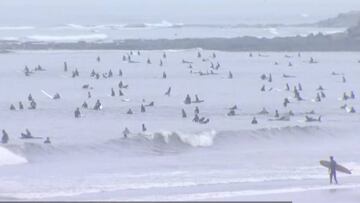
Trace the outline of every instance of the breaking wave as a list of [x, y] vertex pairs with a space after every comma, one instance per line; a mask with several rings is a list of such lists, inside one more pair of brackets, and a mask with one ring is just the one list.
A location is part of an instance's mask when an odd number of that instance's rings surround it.
[[31, 30], [36, 28], [32, 26], [0, 26], [0, 30], [2, 31], [15, 30]]
[[67, 35], [63, 36], [45, 35], [34, 35], [26, 37], [29, 39], [29, 40], [47, 42], [67, 42], [86, 41], [92, 41], [103, 40], [107, 39], [107, 35], [105, 34], [90, 34], [86, 35]]
[[9, 165], [22, 164], [27, 162], [28, 161], [24, 158], [12, 152], [5, 148], [1, 147], [0, 148], [0, 166]]
[[332, 136], [332, 134], [314, 126], [302, 127], [298, 126], [293, 127], [275, 128], [267, 128], [255, 130], [223, 131], [218, 131], [212, 130], [195, 133], [187, 133], [181, 132], [165, 131], [150, 133], [130, 134], [126, 139], [121, 137], [115, 138], [101, 142], [88, 144], [55, 144], [47, 146], [42, 144], [30, 143], [24, 143], [20, 145], [9, 147], [9, 149], [18, 153], [26, 155], [27, 158], [37, 156], [38, 154], [45, 155], [73, 153], [85, 154], [91, 153], [95, 154], [99, 152], [106, 153], [121, 153], [164, 154], [179, 153], [191, 150], [213, 147], [221, 148], [236, 147], [240, 145], [245, 148], [263, 144], [265, 142], [282, 143], [288, 141], [296, 143], [300, 139], [323, 139], [323, 136]]
[[66, 29], [85, 30], [95, 30], [110, 29], [114, 30], [118, 29], [135, 28], [175, 28], [182, 27], [185, 25], [182, 23], [172, 23], [164, 20], [158, 23], [139, 23], [119, 24], [114, 24], [94, 25], [88, 25], [72, 24], [68, 24], [64, 26], [57, 27], [54, 29]]

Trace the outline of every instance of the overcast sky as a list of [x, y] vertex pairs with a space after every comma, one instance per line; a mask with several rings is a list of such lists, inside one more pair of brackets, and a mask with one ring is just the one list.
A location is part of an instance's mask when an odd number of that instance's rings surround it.
[[175, 22], [192, 23], [244, 23], [248, 22], [269, 23], [300, 21], [307, 22], [333, 16], [341, 12], [346, 12], [352, 10], [360, 10], [360, 0], [0, 0], [0, 25], [7, 25], [20, 24], [24, 25], [41, 24], [47, 25], [52, 24], [81, 23], [86, 24], [116, 23], [137, 22], [157, 22], [164, 20]]

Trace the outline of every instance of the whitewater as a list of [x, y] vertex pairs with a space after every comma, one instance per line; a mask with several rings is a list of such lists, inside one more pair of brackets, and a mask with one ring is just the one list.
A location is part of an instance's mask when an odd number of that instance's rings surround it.
[[303, 36], [320, 33], [327, 34], [332, 34], [346, 31], [345, 27], [336, 28], [330, 27], [292, 26], [269, 26], [250, 27], [234, 24], [186, 24], [179, 22], [170, 22], [166, 20], [162, 20], [158, 22], [150, 23], [143, 22], [137, 23], [107, 24], [97, 24], [93, 25], [83, 24], [75, 24], [51, 25], [43, 26], [39, 25], [23, 26], [0, 26], [0, 41], [39, 42], [76, 42], [80, 41], [93, 42], [109, 42], [118, 40], [133, 39], [172, 39], [195, 38], [231, 38], [248, 36], [265, 37], [271, 38], [278, 37]]
[[[360, 188], [360, 163], [358, 147], [360, 140], [358, 134], [360, 117], [358, 113], [349, 113], [339, 107], [344, 104], [359, 109], [359, 99], [341, 101], [342, 93], [353, 91], [357, 95], [360, 84], [358, 77], [360, 73], [357, 53], [346, 52], [326, 53], [314, 52], [302, 53], [300, 58], [297, 53], [253, 53], [253, 57], [249, 57], [249, 53], [194, 49], [190, 50], [166, 50], [133, 52], [132, 59], [139, 63], [129, 63], [122, 60], [122, 55], [128, 55], [131, 51], [16, 51], [0, 55], [0, 105], [1, 111], [0, 118], [1, 128], [9, 132], [10, 142], [0, 146], [0, 199], [41, 200], [260, 200], [302, 200], [298, 202], [312, 202], [301, 194], [316, 194], [323, 203], [331, 193], [343, 200], [342, 194], [351, 191], [347, 197], [348, 202], [356, 202], [358, 196], [354, 195]], [[352, 176], [339, 174], [340, 186], [329, 185], [327, 169], [319, 165], [319, 160], [326, 159], [331, 155], [335, 156], [337, 161], [352, 170]], [[104, 108], [100, 111], [81, 109], [82, 117], [75, 120], [73, 111], [85, 101], [92, 107], [97, 99], [101, 100]], [[28, 140], [18, 139], [25, 128], [29, 128], [34, 136], [51, 137], [52, 145], [43, 144], [43, 139]], [[287, 82], [292, 87], [301, 82], [304, 101], [296, 101], [291, 92], [284, 89]], [[200, 114], [211, 119], [207, 125], [192, 122], [195, 106], [200, 108]], [[296, 114], [287, 121], [271, 121], [277, 108], [282, 116], [291, 110]], [[195, 72], [209, 70], [210, 62], [222, 64], [216, 75], [200, 75]], [[128, 89], [123, 89], [124, 96], [111, 97], [111, 88], [117, 89], [119, 81], [129, 85]], [[196, 93], [205, 103], [185, 105], [183, 101], [188, 93], [192, 98]], [[114, 77], [97, 79], [89, 77], [92, 69], [101, 73], [113, 71]], [[40, 64], [46, 71], [36, 72], [27, 77], [22, 73], [25, 65], [32, 69]], [[313, 110], [316, 116], [322, 116], [322, 122], [305, 122], [305, 113]], [[28, 110], [27, 96], [31, 93], [38, 104], [37, 110]], [[313, 102], [320, 84], [327, 96], [320, 102]], [[20, 101], [27, 107], [23, 110], [9, 111], [10, 104], [16, 104]], [[272, 73], [273, 82], [262, 81], [260, 75]], [[140, 105], [155, 102], [154, 107], [146, 107], [146, 113], [140, 113]], [[227, 116], [229, 108], [237, 104], [236, 116]], [[75, 68], [79, 70], [80, 76], [72, 79], [71, 72]], [[258, 115], [263, 106], [269, 111], [269, 115]], [[124, 139], [122, 132], [127, 126], [131, 133]], [[291, 103], [286, 108], [282, 104], [284, 98], [289, 98]], [[62, 98], [54, 101], [51, 96], [58, 92]], [[319, 63], [308, 64], [309, 57], [314, 57]], [[186, 110], [188, 118], [181, 118], [181, 108]], [[172, 87], [171, 97], [164, 95], [168, 87]], [[258, 125], [250, 125], [254, 116], [258, 119]], [[147, 132], [141, 132], [141, 123], [146, 124]], [[62, 71], [66, 60], [70, 72]], [[130, 107], [134, 112], [133, 116], [125, 113]], [[192, 61], [192, 70], [183, 60]], [[83, 84], [87, 84], [94, 89], [83, 89]], [[92, 98], [87, 99], [88, 90], [93, 94]], [[162, 78], [163, 71], [167, 73], [167, 79]], [[266, 85], [266, 91], [260, 91], [262, 85]], [[117, 76], [120, 68], [124, 76]], [[227, 78], [230, 70], [234, 78]], [[342, 74], [348, 82], [342, 83]], [[101, 56], [101, 62], [96, 61], [97, 56]], [[148, 57], [153, 63], [146, 64]], [[198, 52], [202, 54], [201, 58], [196, 57]], [[161, 58], [164, 66], [158, 65]], [[294, 76], [286, 78], [282, 74]]]

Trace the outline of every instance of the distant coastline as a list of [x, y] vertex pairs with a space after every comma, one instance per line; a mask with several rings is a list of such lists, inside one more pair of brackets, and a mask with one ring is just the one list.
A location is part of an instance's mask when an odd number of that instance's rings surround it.
[[[261, 38], [250, 36], [231, 38], [193, 38], [171, 39], [133, 39], [106, 41], [98, 41], [90, 42], [86, 41], [70, 42], [50, 42], [28, 41], [24, 42], [13, 40], [0, 40], [0, 47], [1, 53], [8, 53], [14, 50], [151, 50], [174, 49], [187, 49], [198, 48], [225, 51], [360, 51], [360, 12], [355, 11], [344, 14], [340, 14], [336, 17], [325, 20], [312, 24], [306, 24], [309, 26], [346, 26], [355, 24], [355, 26], [351, 26], [348, 30], [342, 33], [332, 34], [325, 35], [321, 33], [315, 35], [311, 34], [304, 37], [300, 36], [288, 37]], [[254, 26], [287, 26], [285, 25], [251, 25]], [[241, 26], [251, 26], [249, 25], [238, 25]]]

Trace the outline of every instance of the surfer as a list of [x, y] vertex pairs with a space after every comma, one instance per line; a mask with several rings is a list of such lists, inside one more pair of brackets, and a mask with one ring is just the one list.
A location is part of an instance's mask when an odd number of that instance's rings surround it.
[[191, 104], [191, 99], [188, 93], [184, 101], [184, 104]]
[[322, 98], [326, 98], [326, 94], [325, 93], [321, 91], [320, 94]]
[[124, 94], [121, 90], [120, 88], [119, 90], [119, 96], [124, 96]]
[[286, 91], [290, 91], [290, 87], [288, 83], [286, 83]]
[[200, 103], [204, 102], [204, 100], [200, 100], [198, 96], [199, 95], [195, 95], [195, 101], [192, 103]]
[[165, 93], [166, 96], [170, 96], [171, 92], [171, 87], [169, 87], [167, 91]]
[[67, 62], [64, 62], [64, 72], [67, 72], [68, 70]]
[[126, 126], [125, 129], [123, 131], [123, 137], [126, 138], [127, 138], [130, 133], [130, 131]]
[[301, 91], [303, 90], [301, 83], [298, 83], [298, 90]]
[[235, 116], [236, 114], [235, 110], [233, 109], [231, 109], [227, 114], [227, 116]]
[[294, 116], [295, 115], [291, 109], [288, 114], [290, 116]]
[[141, 105], [141, 113], [145, 113], [146, 111], [145, 107], [142, 103]]
[[101, 100], [97, 100], [95, 106], [94, 104], [94, 108], [92, 109], [97, 110], [101, 110], [102, 109], [102, 105], [100, 101]]
[[330, 180], [330, 184], [332, 184], [334, 178], [335, 184], [339, 184], [338, 183], [336, 175], [336, 168], [337, 164], [336, 161], [335, 161], [333, 156], [330, 156], [330, 165], [329, 170]]
[[317, 95], [315, 99], [316, 102], [321, 102], [321, 98], [319, 93], [317, 93]]
[[93, 69], [90, 74], [90, 77], [94, 77], [96, 74], [95, 70]]
[[127, 113], [125, 114], [132, 115], [133, 113], [133, 112], [131, 108], [127, 111]]
[[21, 138], [26, 139], [34, 138], [31, 133], [28, 129], [24, 130], [27, 131], [25, 133], [21, 133]]
[[193, 117], [193, 122], [197, 123], [197, 121], [198, 123], [200, 119], [198, 114], [195, 114], [194, 119]]
[[349, 107], [351, 108], [347, 111], [350, 113], [356, 113], [356, 111], [354, 107]]
[[21, 101], [19, 103], [19, 110], [23, 110], [24, 108], [24, 107]]
[[231, 110], [237, 110], [238, 109], [237, 105], [235, 105], [229, 108]]
[[306, 115], [305, 118], [306, 120], [304, 121], [309, 122], [321, 122], [321, 116], [320, 116], [316, 119], [317, 118], [313, 118], [311, 117]]
[[76, 118], [80, 118], [81, 116], [80, 110], [81, 109], [77, 108], [76, 109], [74, 112], [75, 119]]
[[15, 110], [16, 110], [15, 106], [12, 104], [11, 103], [10, 110], [14, 111]]
[[187, 116], [187, 115], [184, 109], [182, 109], [182, 118], [186, 118]]
[[29, 109], [36, 109], [37, 105], [37, 103], [33, 100], [31, 100]]
[[29, 94], [28, 97], [28, 101], [33, 101], [34, 100], [31, 94]]
[[260, 76], [261, 80], [266, 80], [267, 78], [266, 74], [263, 74]]
[[128, 88], [128, 85], [124, 85], [122, 81], [120, 81], [118, 85], [118, 86], [120, 89], [124, 88], [124, 89]]
[[87, 109], [88, 107], [88, 105], [86, 101], [84, 101], [83, 105], [82, 103], [82, 108]]
[[258, 122], [256, 118], [257, 117], [253, 117], [252, 122], [251, 120], [251, 124], [256, 125], [254, 124], [258, 124]]
[[261, 111], [257, 113], [260, 115], [265, 115], [269, 114], [269, 113], [264, 106]]
[[274, 116], [275, 118], [279, 118], [280, 116], [278, 110], [275, 110], [275, 115]]
[[142, 124], [142, 131], [145, 132], [147, 131], [147, 129], [145, 125], [146, 124]]
[[57, 93], [53, 96], [53, 100], [56, 100], [61, 98], [60, 94], [58, 93]]
[[283, 104], [284, 107], [288, 107], [287, 106], [290, 102], [288, 98], [285, 98]]
[[294, 86], [293, 91], [295, 95], [295, 98], [297, 98], [297, 96], [300, 96], [297, 86]]
[[261, 91], [264, 92], [265, 90], [265, 86], [264, 84], [261, 88]]
[[232, 79], [233, 77], [233, 75], [231, 71], [229, 71], [228, 78], [228, 79]]
[[351, 91], [350, 96], [351, 99], [355, 99], [355, 95], [353, 91]]
[[4, 144], [8, 143], [9, 139], [9, 137], [6, 131], [5, 131], [3, 128], [2, 133], [1, 143]]
[[46, 137], [46, 141], [45, 139], [44, 144], [51, 144], [50, 138], [48, 137]]
[[199, 108], [196, 106], [194, 112], [195, 114], [199, 114], [200, 112]]
[[317, 88], [318, 91], [322, 91], [325, 90], [321, 85]]
[[25, 66], [24, 70], [25, 76], [29, 76], [31, 72], [27, 66]]

